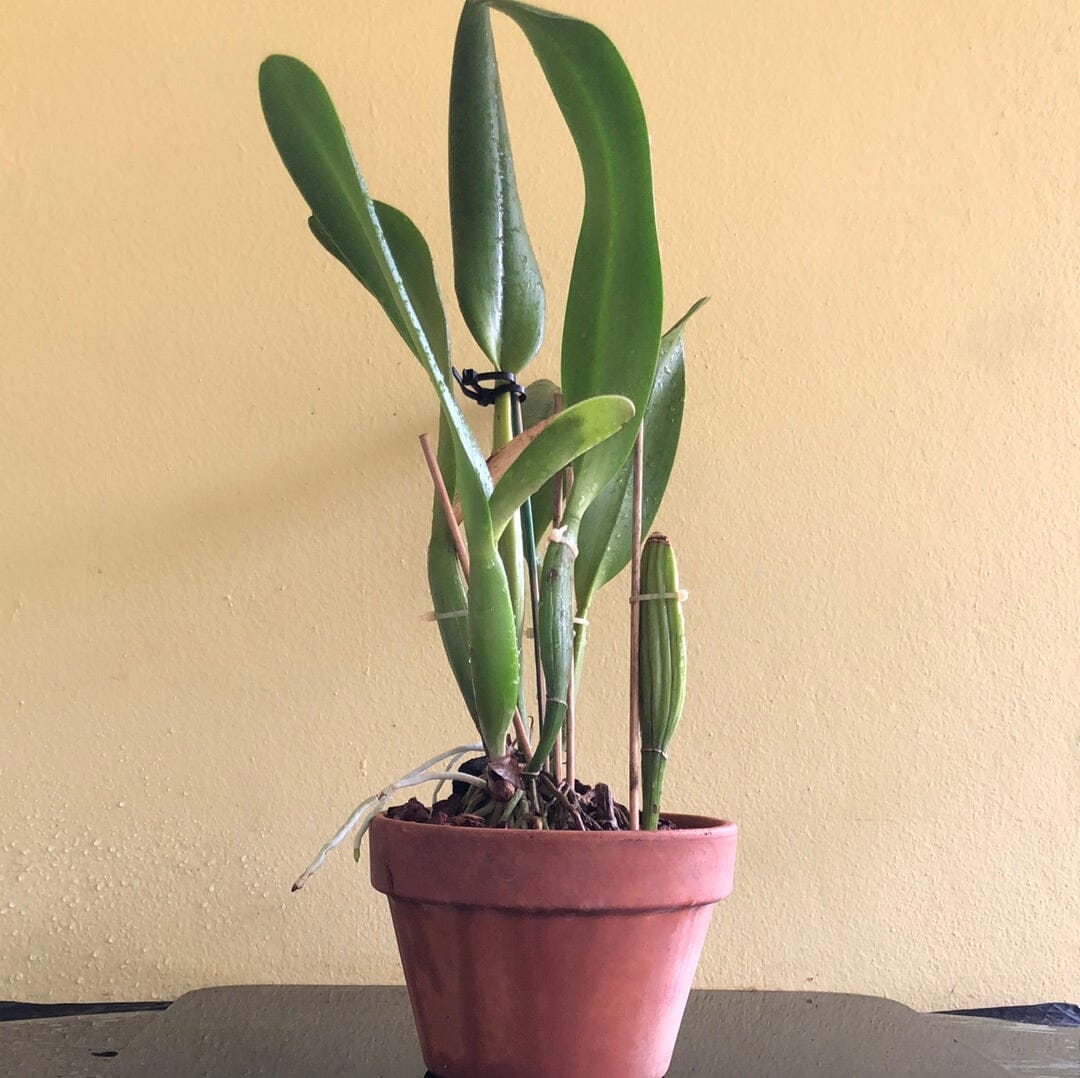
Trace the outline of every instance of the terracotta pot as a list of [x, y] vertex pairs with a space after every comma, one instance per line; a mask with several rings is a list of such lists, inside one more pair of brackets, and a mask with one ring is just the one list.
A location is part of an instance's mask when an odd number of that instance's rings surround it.
[[533, 832], [460, 828], [394, 821], [380, 815], [369, 830], [373, 887], [387, 895], [425, 1063], [439, 1078], [661, 1078], [667, 1070], [714, 904], [732, 891], [737, 825], [699, 816], [676, 816], [679, 830], [666, 832]]

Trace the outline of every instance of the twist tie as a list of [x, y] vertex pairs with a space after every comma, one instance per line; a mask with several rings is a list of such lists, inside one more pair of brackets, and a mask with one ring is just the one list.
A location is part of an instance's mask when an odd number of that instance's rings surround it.
[[[465, 396], [483, 407], [493, 405], [499, 396], [509, 392], [519, 403], [526, 399], [526, 389], [518, 383], [514, 373], [501, 371], [479, 372], [470, 368], [463, 369], [460, 373], [452, 367], [452, 374]], [[485, 387], [482, 382], [492, 382], [491, 387]]]
[[630, 603], [656, 600], [675, 599], [684, 604], [688, 599], [688, 593], [684, 588], [674, 592], [654, 593], [641, 594], [630, 597]]
[[668, 758], [666, 751], [656, 748], [642, 748], [642, 753], [649, 753], [659, 755], [666, 761]]
[[424, 615], [424, 620], [434, 622], [467, 617], [469, 611], [465, 610], [441, 612], [432, 611]]

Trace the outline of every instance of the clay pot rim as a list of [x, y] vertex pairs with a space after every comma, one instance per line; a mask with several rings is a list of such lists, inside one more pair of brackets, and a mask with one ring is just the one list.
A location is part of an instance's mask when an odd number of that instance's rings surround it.
[[[517, 836], [519, 840], [526, 835], [529, 842], [550, 842], [565, 839], [572, 841], [588, 840], [648, 842], [663, 842], [697, 840], [705, 838], [735, 837], [738, 833], [738, 825], [732, 821], [694, 814], [668, 813], [664, 815], [680, 824], [676, 830], [641, 831], [536, 830], [477, 827], [460, 827], [391, 819], [384, 811], [377, 815], [381, 827], [421, 829], [427, 832], [450, 832], [458, 842], [458, 835]], [[506, 841], [504, 837], [492, 841]]]
[[[707, 817], [671, 815], [683, 828], [664, 832], [608, 832], [499, 830], [413, 823], [377, 816], [370, 831], [371, 881], [376, 889], [399, 900], [509, 910], [584, 913], [590, 911], [658, 911], [712, 904], [731, 893], [738, 831], [736, 824]], [[591, 882], [582, 886], [583, 873]]]

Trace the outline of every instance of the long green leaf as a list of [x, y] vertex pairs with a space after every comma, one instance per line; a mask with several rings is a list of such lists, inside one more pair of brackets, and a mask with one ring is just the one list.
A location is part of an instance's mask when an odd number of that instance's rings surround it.
[[449, 120], [449, 182], [456, 293], [465, 322], [480, 347], [496, 369], [518, 372], [536, 353], [543, 337], [545, 306], [543, 283], [525, 226], [517, 190], [488, 9], [469, 0], [463, 7], [457, 33], [451, 76]]
[[489, 0], [490, 5], [515, 21], [527, 37], [539, 61], [577, 147], [584, 176], [585, 206], [568, 295], [562, 346], [562, 386], [568, 405], [599, 395], [618, 394], [632, 401], [639, 417], [579, 461], [565, 519], [571, 532], [596, 493], [616, 474], [628, 456], [650, 392], [658, 354], [662, 314], [662, 283], [655, 223], [648, 135], [641, 102], [625, 63], [607, 36], [590, 24], [510, 0]]
[[634, 417], [634, 405], [626, 398], [615, 396], [603, 396], [580, 402], [555, 416], [524, 449], [497, 482], [490, 503], [493, 532], [498, 536], [514, 516], [520, 505], [551, 477], [583, 454], [612, 436]]
[[[432, 509], [432, 521], [427, 560], [428, 578], [438, 629], [450, 668], [474, 724], [478, 724], [472, 676], [468, 634], [466, 589], [459, 570], [456, 553], [439, 499], [435, 496]], [[445, 317], [426, 242], [409, 218], [392, 207], [375, 200], [375, 207], [388, 242], [399, 264], [406, 263], [411, 268], [406, 276], [412, 286], [415, 308], [445, 380], [450, 378], [449, 344]], [[355, 267], [345, 259], [316, 217], [307, 220], [312, 234], [327, 251], [345, 266], [376, 299], [386, 298], [374, 258], [360, 259]], [[439, 469], [452, 499], [455, 487], [454, 444], [445, 415], [440, 415], [438, 450]], [[412, 345], [408, 331], [392, 301], [383, 304], [387, 314], [407, 344]]]
[[[704, 298], [697, 301], [662, 338], [656, 374], [644, 417], [643, 534], [651, 529], [668, 484], [679, 441], [685, 396], [685, 381], [683, 337], [686, 324], [705, 302]], [[579, 555], [575, 562], [575, 588], [579, 615], [583, 617], [595, 592], [621, 572], [630, 561], [632, 507], [632, 461], [628, 460], [613, 479], [601, 491], [584, 514], [578, 536]]]
[[494, 757], [504, 755], [505, 740], [519, 696], [521, 661], [514, 615], [506, 573], [495, 544], [469, 540], [470, 574], [467, 618], [472, 666], [472, 681], [479, 725], [488, 754]]
[[[373, 199], [374, 207], [388, 245], [405, 283], [414, 309], [445, 379], [450, 379], [449, 344], [446, 318], [429, 248], [422, 234], [408, 216], [388, 204]], [[406, 344], [415, 351], [409, 328], [403, 319], [398, 306], [384, 286], [378, 266], [370, 251], [362, 249], [354, 253], [355, 265], [345, 258], [316, 217], [308, 218], [309, 229], [322, 246], [341, 263], [379, 302]]]
[[489, 751], [500, 754], [518, 695], [520, 667], [514, 619], [507, 579], [495, 547], [488, 506], [492, 485], [482, 453], [460, 411], [418, 312], [418, 280], [409, 276], [409, 251], [394, 252], [375, 205], [368, 195], [342, 127], [326, 89], [312, 70], [295, 58], [278, 55], [264, 60], [259, 73], [260, 96], [266, 122], [282, 160], [336, 253], [362, 281], [366, 276], [384, 309], [397, 312], [393, 320], [428, 374], [455, 441], [455, 469], [469, 547], [471, 570], [468, 597], [468, 624], [473, 684], [478, 723]]
[[455, 433], [459, 448], [471, 466], [461, 478], [462, 496], [474, 481], [487, 496], [491, 488], [480, 450], [439, 367], [436, 351], [426, 334], [417, 310], [428, 266], [419, 274], [410, 273], [416, 248], [394, 252], [375, 205], [366, 190], [337, 113], [323, 83], [309, 67], [291, 56], [275, 55], [264, 60], [259, 71], [260, 98], [269, 132], [285, 165], [330, 244], [330, 248], [375, 295], [409, 345], [426, 370]]
[[479, 721], [472, 679], [472, 670], [467, 618], [467, 594], [458, 569], [456, 554], [440, 504], [433, 508], [432, 523], [427, 558], [428, 581], [438, 628], [450, 668], [469, 713], [479, 729]]

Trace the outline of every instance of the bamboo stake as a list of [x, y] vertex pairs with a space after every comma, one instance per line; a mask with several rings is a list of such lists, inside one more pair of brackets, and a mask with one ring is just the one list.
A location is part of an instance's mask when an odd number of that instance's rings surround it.
[[[540, 585], [536, 553], [536, 539], [531, 497], [523, 503], [521, 510], [523, 544], [530, 584], [530, 614], [533, 632], [533, 651], [537, 699], [536, 729], [542, 729], [544, 715], [545, 695], [540, 647], [540, 639], [537, 633], [539, 618]], [[515, 436], [520, 435], [523, 429], [523, 423], [520, 400], [515, 396], [512, 407], [512, 429]]]
[[573, 658], [573, 649], [571, 649], [569, 668], [570, 672], [567, 702], [567, 710], [565, 724], [566, 778], [567, 786], [572, 796], [575, 792], [576, 774], [576, 748], [575, 725], [576, 698], [575, 683], [576, 674]]
[[[551, 771], [557, 785], [561, 785], [564, 780], [564, 766], [561, 746], [570, 729], [573, 693], [573, 675], [571, 667], [571, 676], [567, 691], [567, 713], [562, 734], [552, 751], [551, 762]], [[561, 526], [564, 508], [564, 471], [560, 471], [555, 478], [552, 520], [553, 527], [557, 528]], [[563, 408], [563, 397], [561, 393], [555, 393], [553, 400], [553, 415], [559, 414]]]
[[428, 434], [422, 434], [419, 439], [422, 450], [429, 469], [439, 502], [452, 538], [464, 578], [468, 581], [469, 573], [469, 558], [467, 548], [456, 518], [451, 500], [440, 470]]
[[[423, 434], [418, 438], [429, 469], [439, 502], [452, 539], [464, 579], [468, 583], [470, 566], [467, 548], [456, 518], [452, 503], [428, 435]], [[522, 751], [527, 759], [531, 758], [532, 750], [520, 711], [515, 709], [513, 720], [515, 733]]]
[[516, 737], [526, 761], [531, 759], [533, 750], [524, 723], [520, 710], [516, 707], [513, 717], [513, 723]]
[[640, 426], [633, 450], [632, 523], [631, 551], [630, 672], [629, 725], [629, 802], [630, 830], [639, 831], [642, 799], [641, 780], [641, 734], [639, 720], [639, 687], [640, 643], [639, 638], [640, 616], [641, 550], [642, 538], [643, 430]]

